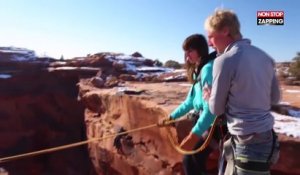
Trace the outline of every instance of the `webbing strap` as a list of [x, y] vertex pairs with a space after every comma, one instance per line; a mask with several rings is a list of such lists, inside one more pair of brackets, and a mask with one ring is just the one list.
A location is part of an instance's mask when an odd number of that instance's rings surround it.
[[267, 160], [269, 163], [271, 159], [274, 152], [274, 147], [275, 149], [277, 137], [275, 132], [273, 128], [272, 130], [272, 134], [273, 138], [271, 151], [269, 156]]
[[265, 171], [269, 171], [270, 165], [268, 162], [264, 162], [248, 161], [250, 160], [246, 161], [243, 161], [239, 159], [235, 159], [234, 163], [236, 164], [234, 165], [242, 169], [247, 170], [264, 172]]

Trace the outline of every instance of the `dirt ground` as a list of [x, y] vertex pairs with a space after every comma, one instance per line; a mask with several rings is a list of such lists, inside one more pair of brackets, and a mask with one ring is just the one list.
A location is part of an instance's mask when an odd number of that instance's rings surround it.
[[281, 85], [281, 90], [282, 96], [281, 101], [283, 102], [287, 102], [292, 106], [299, 108], [300, 108], [300, 86], [293, 86]]
[[[171, 101], [176, 104], [175, 105], [175, 106], [169, 105], [166, 106], [173, 108], [177, 106], [176, 105], [180, 104], [185, 97], [190, 87], [188, 83], [186, 82], [175, 82], [171, 83], [140, 83], [130, 83], [125, 86], [134, 87], [140, 89], [144, 89], [148, 91], [157, 92], [151, 95], [155, 94], [153, 98], [157, 100], [157, 99], [161, 99], [163, 104], [165, 102]], [[281, 101], [282, 103], [286, 103], [294, 107], [300, 108], [300, 86], [290, 86], [282, 84], [280, 84], [281, 92]]]

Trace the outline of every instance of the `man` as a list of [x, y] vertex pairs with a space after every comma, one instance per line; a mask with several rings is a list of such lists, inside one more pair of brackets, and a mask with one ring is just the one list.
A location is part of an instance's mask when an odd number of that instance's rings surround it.
[[216, 11], [206, 19], [205, 26], [208, 36], [208, 42], [210, 46], [217, 50], [218, 56], [215, 60], [213, 67], [213, 78], [212, 89], [206, 89], [203, 97], [209, 101], [209, 108], [213, 114], [218, 115], [225, 113], [227, 121], [228, 130], [232, 138], [224, 143], [224, 147], [227, 163], [225, 174], [269, 174], [272, 160], [278, 158], [279, 148], [277, 138], [273, 131], [274, 119], [270, 112], [271, 105], [277, 103], [280, 99], [280, 89], [275, 75], [274, 62], [265, 52], [250, 44], [250, 40], [242, 38], [240, 31], [240, 23], [235, 13], [225, 9]]

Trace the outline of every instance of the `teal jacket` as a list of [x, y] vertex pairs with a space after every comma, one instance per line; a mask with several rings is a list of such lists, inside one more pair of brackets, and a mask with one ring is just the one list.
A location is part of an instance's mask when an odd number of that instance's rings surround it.
[[188, 113], [191, 110], [200, 111], [200, 115], [196, 123], [193, 127], [192, 129], [192, 133], [197, 134], [195, 135], [201, 136], [212, 124], [215, 118], [215, 116], [210, 112], [209, 107], [207, 101], [204, 100], [202, 96], [202, 89], [205, 84], [207, 84], [211, 87], [212, 83], [212, 79], [213, 59], [206, 64], [202, 67], [200, 74], [201, 78], [201, 83], [200, 85], [200, 81], [196, 82], [190, 89], [188, 94], [184, 102], [183, 102], [172, 112], [170, 116], [172, 119], [176, 119], [181, 117]]

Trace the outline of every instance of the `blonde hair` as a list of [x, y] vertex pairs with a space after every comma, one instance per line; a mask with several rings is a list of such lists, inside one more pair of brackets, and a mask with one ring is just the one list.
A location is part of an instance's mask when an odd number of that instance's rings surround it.
[[204, 26], [206, 30], [214, 32], [215, 31], [219, 31], [223, 29], [224, 27], [228, 27], [230, 36], [234, 39], [238, 39], [242, 38], [242, 36], [240, 32], [240, 24], [237, 16], [232, 10], [220, 9], [216, 9], [216, 11], [210, 16], [205, 20], [205, 22]]

